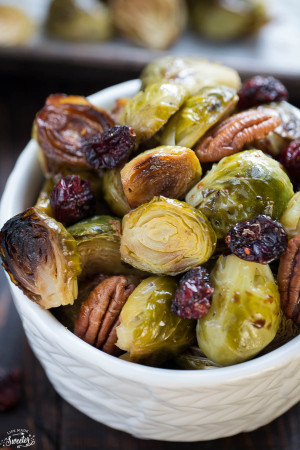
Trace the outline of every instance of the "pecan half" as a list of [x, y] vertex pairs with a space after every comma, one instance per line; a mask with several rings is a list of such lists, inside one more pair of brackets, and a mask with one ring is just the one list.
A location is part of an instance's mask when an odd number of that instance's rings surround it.
[[278, 283], [282, 309], [288, 317], [293, 319], [295, 323], [300, 325], [300, 233], [289, 241], [286, 253], [281, 257], [278, 272]]
[[103, 281], [91, 291], [87, 299], [83, 302], [74, 326], [74, 333], [86, 342], [102, 350], [107, 353], [114, 355], [118, 355], [122, 352], [115, 346], [117, 340], [116, 331], [119, 315], [127, 299], [134, 289], [135, 285], [128, 283], [127, 279], [123, 276], [113, 276]]
[[281, 123], [280, 117], [272, 111], [266, 110], [256, 110], [252, 109], [234, 115], [226, 119], [208, 132], [196, 145], [194, 149], [201, 163], [202, 162], [213, 162], [218, 161], [224, 157], [235, 153], [243, 149], [244, 146], [249, 144], [256, 140], [264, 138]]

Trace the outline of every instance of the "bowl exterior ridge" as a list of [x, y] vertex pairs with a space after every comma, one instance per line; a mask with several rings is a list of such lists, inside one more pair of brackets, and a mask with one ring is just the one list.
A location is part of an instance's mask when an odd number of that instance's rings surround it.
[[[104, 424], [142, 438], [176, 441], [210, 440], [252, 430], [264, 425], [282, 414], [300, 400], [300, 355], [299, 350], [300, 336], [286, 346], [286, 353], [281, 349], [270, 354], [236, 367], [237, 376], [233, 376], [235, 368], [218, 369], [201, 372], [192, 371], [174, 373], [174, 378], [170, 384], [156, 376], [150, 381], [151, 376], [161, 369], [140, 368], [133, 364], [118, 360], [90, 347], [66, 330], [50, 314], [28, 300], [19, 289], [10, 282], [10, 288], [31, 347], [44, 368], [49, 379], [59, 394], [72, 405], [90, 417]], [[36, 157], [36, 145], [31, 141], [20, 157], [5, 189], [0, 210], [1, 225], [10, 217], [23, 210], [33, 202], [33, 196], [37, 191], [41, 177]], [[105, 90], [90, 97], [91, 101], [104, 108], [111, 107], [115, 98], [133, 95], [139, 89], [139, 81], [133, 80]], [[171, 380], [173, 371], [161, 370], [161, 376]]]

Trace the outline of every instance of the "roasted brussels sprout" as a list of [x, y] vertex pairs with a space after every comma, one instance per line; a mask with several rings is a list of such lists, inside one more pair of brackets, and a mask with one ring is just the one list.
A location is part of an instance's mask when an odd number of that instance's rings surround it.
[[197, 335], [198, 345], [207, 357], [218, 364], [227, 366], [250, 359], [257, 354], [274, 339], [278, 329], [280, 320], [280, 298], [278, 289], [269, 266], [245, 261], [233, 255], [221, 256], [218, 260], [210, 278], [214, 290], [211, 307], [207, 315], [199, 320], [197, 324]]
[[121, 220], [110, 216], [96, 216], [89, 219], [83, 220], [69, 227], [68, 232], [73, 236], [77, 243], [78, 249], [82, 262], [82, 273], [81, 278], [89, 277], [96, 274], [108, 274], [112, 275], [136, 273], [136, 270], [122, 263], [120, 255], [120, 246], [121, 224]]
[[135, 43], [142, 46], [155, 49], [166, 49], [178, 38], [186, 26], [187, 18], [187, 12], [184, 0], [149, 0], [141, 2], [140, 0], [111, 0], [111, 5], [114, 23], [123, 36], [129, 39]]
[[237, 91], [241, 83], [239, 75], [235, 70], [217, 63], [212, 63], [200, 58], [187, 57], [183, 58], [172, 56], [167, 56], [153, 61], [145, 67], [141, 74], [142, 88], [144, 89], [151, 84], [164, 81], [168, 83], [170, 82], [178, 84], [184, 87], [188, 94], [192, 95], [196, 94], [199, 89], [205, 86], [210, 86], [222, 84], [231, 87]]
[[207, 358], [201, 350], [197, 347], [191, 347], [178, 356], [175, 360], [176, 364], [182, 369], [189, 370], [208, 370], [223, 367]]
[[120, 118], [120, 124], [132, 127], [135, 131], [138, 143], [145, 141], [151, 138], [168, 120], [180, 107], [186, 98], [186, 91], [182, 86], [167, 82], [158, 82], [148, 87], [143, 91], [138, 92], [126, 105]]
[[273, 111], [277, 113], [281, 120], [281, 123], [274, 131], [270, 132], [266, 138], [255, 142], [255, 147], [273, 155], [278, 155], [284, 148], [287, 145], [292, 141], [300, 138], [300, 109], [285, 101], [284, 101], [258, 106], [257, 110], [265, 109]]
[[140, 283], [129, 297], [120, 314], [120, 324], [117, 329], [118, 340], [116, 345], [123, 350], [130, 352], [130, 360], [138, 362], [143, 362], [147, 364], [158, 364], [176, 355], [192, 344], [195, 339], [195, 321], [180, 318], [170, 311], [171, 301], [177, 287], [177, 281], [170, 277], [151, 276]]
[[113, 213], [120, 217], [122, 217], [130, 211], [130, 207], [126, 198], [122, 185], [120, 173], [120, 169], [117, 169], [106, 170], [103, 179], [103, 186], [104, 198]]
[[4, 225], [0, 234], [0, 246], [3, 265], [13, 282], [31, 299], [46, 309], [63, 305], [72, 304], [77, 297], [78, 291], [77, 279], [81, 271], [81, 263], [76, 242], [63, 226], [63, 225], [36, 208], [29, 208], [24, 212], [15, 216]]
[[207, 219], [201, 212], [181, 201], [161, 197], [155, 198], [151, 201], [130, 212], [122, 219], [121, 256], [124, 261], [139, 269], [158, 274], [175, 275], [186, 271], [208, 260], [214, 251], [216, 244], [216, 236]]
[[238, 99], [237, 93], [234, 89], [224, 85], [210, 87], [204, 87], [195, 94], [187, 99], [177, 113], [169, 121], [164, 130], [161, 141], [165, 145], [180, 145], [189, 147], [193, 147], [197, 141], [201, 138], [208, 129], [212, 127], [215, 123], [231, 113], [237, 103]]
[[161, 146], [154, 149], [141, 153], [125, 165], [121, 171], [121, 180], [128, 203], [133, 208], [149, 201], [155, 196], [161, 195], [171, 198], [182, 198], [188, 191], [201, 178], [202, 170], [199, 161], [194, 151], [184, 147], [176, 146]]
[[46, 28], [48, 32], [56, 37], [67, 40], [96, 41], [108, 40], [113, 34], [113, 30], [111, 14], [107, 6], [102, 2], [95, 0], [90, 0], [86, 2], [74, 0], [52, 0], [50, 5], [46, 24]]
[[36, 140], [41, 150], [40, 155], [43, 170], [46, 176], [48, 177], [67, 168], [69, 170], [93, 170], [86, 160], [84, 148], [89, 141], [114, 125], [113, 119], [103, 110], [94, 106], [83, 97], [77, 96], [69, 96], [62, 94], [55, 94], [48, 97], [45, 105], [38, 113], [35, 119], [33, 130], [33, 136]]
[[209, 39], [224, 41], [232, 40], [256, 31], [268, 22], [265, 0], [235, 0], [231, 1], [217, 0], [192, 0], [191, 5], [191, 14], [192, 22], [196, 30]]
[[239, 222], [253, 218], [261, 214], [267, 215], [274, 219], [279, 219], [293, 194], [293, 187], [288, 177], [281, 167], [279, 163], [258, 150], [248, 150], [223, 158], [218, 164], [214, 165], [210, 172], [187, 194], [186, 199], [187, 203], [201, 210], [209, 220], [218, 237], [223, 239], [229, 229]]
[[35, 30], [35, 26], [25, 12], [18, 8], [3, 4], [5, 5], [0, 5], [0, 45], [3, 46], [19, 45], [24, 43], [31, 37]]
[[283, 213], [280, 219], [281, 224], [283, 225], [287, 232], [290, 239], [296, 236], [300, 231], [300, 190], [292, 197], [288, 203], [286, 208]]
[[50, 194], [52, 190], [56, 183], [55, 182], [53, 178], [49, 178], [44, 181], [43, 185], [38, 197], [35, 207], [44, 212], [50, 217], [54, 217], [52, 208], [50, 202]]

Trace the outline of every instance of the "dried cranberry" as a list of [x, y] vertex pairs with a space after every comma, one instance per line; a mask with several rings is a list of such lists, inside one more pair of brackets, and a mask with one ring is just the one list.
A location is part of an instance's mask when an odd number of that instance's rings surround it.
[[171, 307], [172, 312], [185, 319], [198, 319], [206, 315], [211, 305], [211, 298], [214, 290], [210, 285], [208, 272], [205, 268], [197, 267], [184, 274], [180, 280], [178, 289], [176, 291]]
[[300, 140], [295, 140], [286, 146], [282, 152], [280, 156], [280, 161], [287, 171], [290, 176], [292, 180], [296, 185], [300, 185]]
[[9, 410], [16, 406], [20, 399], [21, 391], [21, 371], [18, 369], [16, 369], [11, 372], [9, 372], [2, 368], [0, 368], [0, 412], [4, 412]]
[[260, 215], [255, 218], [237, 224], [229, 230], [228, 234], [225, 239], [225, 241], [232, 253], [242, 259], [263, 264], [267, 264], [279, 258], [286, 251], [288, 242], [288, 237], [286, 232], [282, 225], [278, 222], [265, 215]]
[[136, 135], [133, 129], [127, 126], [115, 126], [102, 134], [98, 139], [94, 139], [87, 143], [84, 149], [86, 157], [86, 159], [91, 166], [96, 169], [111, 169], [116, 167], [127, 161], [128, 158], [135, 147], [136, 143]]
[[89, 181], [81, 179], [79, 175], [69, 175], [62, 178], [52, 190], [50, 196], [50, 202], [55, 219], [67, 226], [85, 218], [92, 216], [95, 211], [95, 198]]
[[257, 105], [265, 103], [269, 103], [273, 101], [280, 101], [288, 99], [288, 93], [284, 85], [278, 80], [273, 77], [261, 76], [254, 76], [254, 77], [247, 79], [243, 84], [238, 94], [239, 98], [238, 107], [241, 109], [245, 109], [250, 108]]

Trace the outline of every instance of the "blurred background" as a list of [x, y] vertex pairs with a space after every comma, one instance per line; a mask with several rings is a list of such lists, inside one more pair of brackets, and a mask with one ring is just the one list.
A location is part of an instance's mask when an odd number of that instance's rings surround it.
[[[153, 59], [167, 54], [202, 57], [228, 65], [238, 70], [243, 78], [256, 74], [272, 74], [281, 80], [289, 91], [291, 103], [300, 107], [300, 0], [159, 0], [0, 0], [0, 195], [18, 156], [30, 138], [32, 123], [36, 112], [43, 106], [45, 99], [50, 93], [61, 92], [69, 94], [88, 95], [111, 85], [137, 77], [144, 66]], [[53, 390], [26, 342], [20, 321], [12, 303], [4, 273], [0, 269], [0, 401], [1, 397], [1, 373], [10, 373], [15, 367], [20, 368], [22, 374], [13, 388], [18, 400], [14, 409], [4, 414], [0, 412], [0, 437], [12, 428], [27, 428], [36, 435], [37, 443], [35, 449], [98, 449], [101, 438], [101, 449], [143, 448], [172, 449], [178, 448], [225, 449], [235, 450], [256, 448], [300, 450], [300, 434], [299, 430], [300, 410], [299, 404], [273, 423], [254, 432], [208, 443], [183, 444], [142, 442], [124, 434], [100, 425], [85, 417], [62, 400]]]

